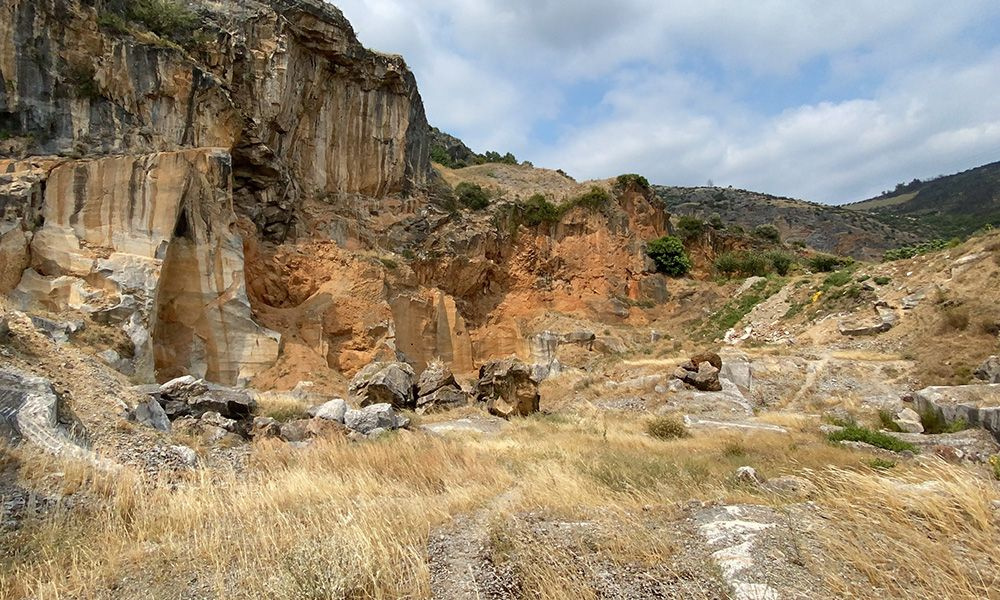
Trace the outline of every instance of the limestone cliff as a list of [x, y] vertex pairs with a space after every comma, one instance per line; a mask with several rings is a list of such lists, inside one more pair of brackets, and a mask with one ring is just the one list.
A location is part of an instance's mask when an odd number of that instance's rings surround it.
[[[558, 219], [534, 227], [508, 219], [521, 194], [497, 189], [487, 211], [457, 211], [436, 193], [446, 188], [429, 164], [429, 132], [415, 80], [401, 58], [365, 50], [339, 10], [319, 0], [207, 0], [195, 2], [197, 29], [182, 38], [167, 39], [115, 10], [121, 0], [10, 0], [0, 22], [0, 126], [3, 130], [0, 194], [0, 289], [24, 309], [83, 315], [85, 321], [123, 329], [134, 348], [127, 365], [115, 364], [141, 382], [190, 374], [225, 383], [290, 388], [305, 380], [334, 385], [372, 360], [406, 360], [418, 369], [440, 357], [459, 373], [470, 373], [487, 360], [512, 354], [550, 362], [552, 348], [539, 352], [537, 320], [558, 312], [578, 315], [581, 323], [644, 324], [653, 318], [648, 310], [670, 298], [667, 281], [651, 269], [642, 244], [669, 231], [667, 214], [648, 188], [623, 188], [604, 181], [606, 205], [563, 209]], [[578, 184], [564, 175], [518, 166], [494, 166], [568, 186], [552, 199], [569, 202]], [[565, 339], [594, 339], [587, 331]]]
[[[303, 204], [340, 196], [377, 198], [420, 189], [429, 175], [427, 126], [416, 82], [401, 58], [364, 50], [340, 11], [320, 1], [198, 2], [199, 35], [182, 47], [116, 15], [109, 3], [98, 0], [11, 0], [0, 19], [0, 128], [3, 136], [0, 191], [0, 292], [11, 294], [25, 309], [76, 310], [125, 328], [135, 345], [134, 373], [138, 379], [164, 379], [186, 372], [227, 383], [246, 381], [277, 358], [280, 336], [255, 324], [245, 286], [243, 242], [248, 236], [283, 241], [302, 233], [295, 228]], [[252, 224], [249, 229], [236, 227], [238, 217]]]

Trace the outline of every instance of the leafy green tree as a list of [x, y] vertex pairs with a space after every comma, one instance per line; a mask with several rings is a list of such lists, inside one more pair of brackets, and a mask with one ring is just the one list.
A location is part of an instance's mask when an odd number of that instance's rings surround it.
[[674, 236], [665, 236], [648, 242], [646, 251], [656, 265], [658, 271], [672, 277], [680, 277], [688, 273], [692, 266], [691, 262], [680, 239]]

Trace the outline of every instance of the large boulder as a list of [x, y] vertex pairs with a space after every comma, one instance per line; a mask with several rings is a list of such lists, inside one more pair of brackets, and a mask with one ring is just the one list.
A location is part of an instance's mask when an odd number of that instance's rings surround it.
[[987, 430], [1000, 442], [1000, 384], [983, 384], [981, 385], [949, 386], [934, 386], [925, 388], [911, 395], [918, 414], [931, 414], [938, 420], [949, 425], [962, 422], [969, 426], [977, 426]]
[[152, 397], [143, 402], [140, 402], [132, 412], [132, 419], [138, 423], [163, 432], [169, 432], [171, 428], [169, 418], [161, 405], [156, 399]]
[[345, 415], [348, 408], [346, 403], [343, 399], [335, 398], [321, 405], [313, 407], [307, 410], [307, 414], [314, 418], [333, 421], [343, 424], [345, 420]]
[[438, 390], [445, 387], [459, 387], [452, 372], [448, 368], [443, 361], [435, 360], [429, 364], [420, 376], [417, 385], [417, 397], [426, 396], [432, 394]]
[[442, 361], [436, 360], [429, 364], [420, 377], [417, 386], [416, 411], [421, 414], [443, 410], [466, 404], [469, 396], [463, 391], [450, 370]]
[[415, 403], [414, 382], [415, 374], [412, 368], [407, 364], [399, 362], [375, 362], [366, 366], [354, 376], [349, 387], [349, 392], [354, 401], [362, 407], [377, 404], [385, 403], [397, 408], [412, 408]]
[[168, 417], [173, 420], [183, 416], [199, 417], [209, 412], [216, 412], [227, 419], [244, 420], [250, 419], [256, 404], [252, 397], [245, 391], [207, 383], [203, 380], [188, 375], [171, 380], [161, 385], [158, 391], [152, 395], [159, 399]]
[[187, 402], [188, 399], [199, 396], [208, 391], [208, 387], [205, 381], [194, 377], [190, 375], [187, 375], [170, 380], [164, 383], [159, 386], [159, 392], [162, 397], [172, 400]]
[[978, 379], [993, 384], [1000, 383], [1000, 356], [990, 356], [973, 374]]
[[694, 356], [675, 370], [674, 377], [693, 387], [698, 390], [713, 392], [722, 391], [722, 386], [718, 376], [722, 367], [721, 357], [714, 353], [701, 353]]
[[370, 404], [360, 409], [348, 409], [345, 415], [345, 424], [348, 429], [367, 436], [377, 429], [390, 430], [401, 428], [409, 425], [409, 420], [397, 414], [391, 404], [386, 403]]
[[505, 418], [513, 416], [524, 416], [538, 411], [540, 399], [537, 382], [533, 379], [531, 367], [515, 357], [511, 357], [503, 359], [492, 360], [481, 367], [475, 389], [476, 401], [485, 402], [487, 409], [491, 414]]

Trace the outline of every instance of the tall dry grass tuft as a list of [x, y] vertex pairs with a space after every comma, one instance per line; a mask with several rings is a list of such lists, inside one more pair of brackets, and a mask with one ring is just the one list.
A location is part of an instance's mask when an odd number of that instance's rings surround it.
[[[998, 496], [996, 488], [989, 482], [964, 469], [938, 462], [926, 468], [892, 477], [874, 473], [833, 468], [809, 474], [821, 490], [817, 502], [826, 526], [818, 532], [824, 547], [821, 563], [828, 583], [841, 597], [888, 597], [977, 599], [1000, 598], [1000, 557], [996, 552], [1000, 539], [1000, 526], [992, 503]], [[844, 576], [845, 570], [856, 576]]]

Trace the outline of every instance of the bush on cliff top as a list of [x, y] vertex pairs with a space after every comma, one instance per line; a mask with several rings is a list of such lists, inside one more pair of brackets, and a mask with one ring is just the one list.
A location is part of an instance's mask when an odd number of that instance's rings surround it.
[[[189, 40], [198, 23], [198, 16], [178, 0], [111, 0], [106, 6], [106, 10], [112, 13], [143, 26], [160, 37], [180, 42]], [[102, 23], [109, 22], [105, 19]]]
[[653, 259], [658, 271], [673, 277], [681, 277], [689, 272], [692, 265], [681, 240], [673, 236], [665, 236], [648, 243], [646, 252]]

